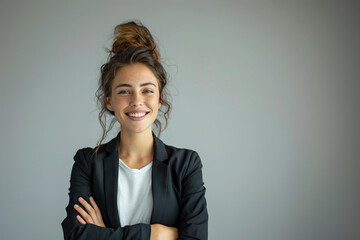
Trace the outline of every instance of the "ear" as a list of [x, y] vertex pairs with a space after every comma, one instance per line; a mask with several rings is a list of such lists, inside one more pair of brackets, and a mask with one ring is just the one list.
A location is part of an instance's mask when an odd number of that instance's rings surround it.
[[104, 97], [105, 104], [106, 108], [110, 111], [114, 111], [114, 110], [111, 104], [111, 100], [110, 97]]

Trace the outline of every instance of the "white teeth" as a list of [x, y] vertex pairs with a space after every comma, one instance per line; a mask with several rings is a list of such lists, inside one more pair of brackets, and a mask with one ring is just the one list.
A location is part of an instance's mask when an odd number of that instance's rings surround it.
[[147, 113], [129, 113], [128, 115], [132, 117], [141, 117], [145, 115]]

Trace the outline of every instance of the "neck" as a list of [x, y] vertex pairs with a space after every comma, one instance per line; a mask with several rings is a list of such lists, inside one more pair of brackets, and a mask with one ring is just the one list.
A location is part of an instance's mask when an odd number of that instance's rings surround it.
[[149, 131], [145, 131], [141, 133], [130, 133], [125, 131], [121, 131], [120, 138], [119, 152], [119, 156], [122, 160], [137, 161], [143, 161], [144, 159], [148, 159], [153, 157], [153, 151], [154, 153], [153, 147], [154, 141], [151, 129]]

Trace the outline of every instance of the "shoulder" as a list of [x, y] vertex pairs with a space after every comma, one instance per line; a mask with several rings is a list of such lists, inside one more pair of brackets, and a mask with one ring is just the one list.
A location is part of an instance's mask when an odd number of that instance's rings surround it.
[[164, 144], [168, 155], [168, 164], [172, 166], [174, 165], [186, 172], [190, 170], [195, 168], [197, 169], [201, 169], [203, 165], [200, 157], [197, 151], [191, 149], [185, 148], [176, 147], [171, 145]]
[[101, 145], [98, 151], [96, 153], [96, 147], [84, 147], [77, 150], [74, 156], [74, 160], [75, 162], [74, 164], [78, 165], [81, 169], [87, 172], [91, 169], [93, 164], [95, 160], [104, 156], [106, 151], [105, 150], [106, 145], [107, 143]]
[[196, 160], [199, 159], [199, 154], [194, 150], [186, 148], [182, 148], [173, 146], [172, 145], [164, 144], [169, 158], [171, 157], [175, 157], [179, 158]]
[[107, 142], [106, 143], [102, 143], [98, 148], [98, 146], [92, 147], [85, 147], [78, 150], [77, 151], [74, 158], [76, 158], [75, 161], [78, 159], [81, 160], [88, 160], [86, 161], [91, 162], [96, 159], [103, 158], [105, 157], [117, 149], [118, 143], [118, 141], [120, 133], [117, 133], [119, 134]]
[[202, 172], [203, 165], [199, 155], [197, 151], [191, 149], [175, 147], [170, 145], [164, 145], [168, 154], [168, 158], [166, 163], [170, 173], [173, 185], [178, 188], [180, 193], [182, 188], [184, 192], [186, 187], [189, 192], [193, 188], [197, 188], [203, 183]]
[[74, 165], [75, 165], [85, 172], [90, 172], [91, 168], [91, 162], [92, 157], [91, 157], [94, 152], [94, 148], [87, 147], [83, 147], [85, 148], [78, 149], [75, 154], [73, 158], [75, 162], [74, 161]]

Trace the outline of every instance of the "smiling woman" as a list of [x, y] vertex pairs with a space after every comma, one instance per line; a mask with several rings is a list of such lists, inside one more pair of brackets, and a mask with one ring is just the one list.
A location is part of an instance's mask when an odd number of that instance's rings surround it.
[[[167, 80], [166, 73], [159, 60], [160, 55], [149, 30], [140, 23], [129, 22], [116, 26], [113, 47], [109, 54], [108, 62], [101, 67], [101, 76], [97, 96], [100, 108], [99, 119], [104, 132], [96, 147], [79, 149], [75, 155], [70, 182], [69, 202], [66, 208], [67, 215], [62, 224], [65, 239], [149, 239], [153, 240], [188, 239], [208, 239], [208, 216], [202, 172], [202, 163], [196, 151], [167, 145], [159, 139], [160, 133], [166, 128], [171, 106], [167, 99], [166, 88]], [[107, 143], [102, 143], [107, 133], [116, 121], [120, 124], [121, 130], [116, 137]], [[106, 127], [106, 115], [114, 116], [109, 128]], [[153, 123], [159, 129], [157, 137], [152, 130]], [[159, 115], [165, 118], [165, 126], [163, 130]]]

